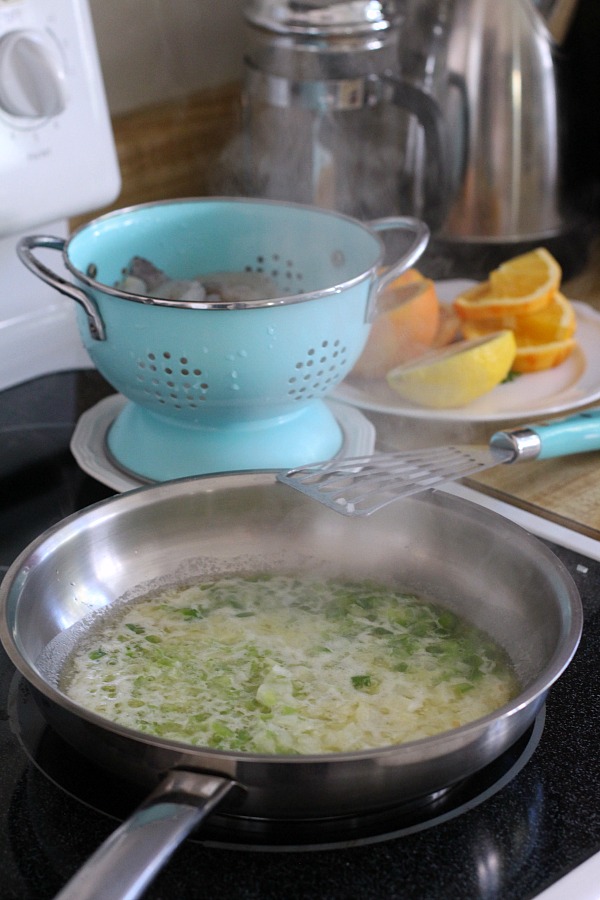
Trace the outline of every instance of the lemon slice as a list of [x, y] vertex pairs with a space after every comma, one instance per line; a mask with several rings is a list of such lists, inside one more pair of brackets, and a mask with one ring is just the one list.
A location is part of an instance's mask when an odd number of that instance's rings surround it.
[[464, 406], [493, 389], [508, 375], [516, 354], [516, 341], [512, 331], [504, 330], [493, 334], [469, 341], [461, 341], [434, 353], [426, 354], [417, 361], [397, 367], [388, 373], [387, 381], [391, 388], [407, 400], [421, 406], [440, 409]]

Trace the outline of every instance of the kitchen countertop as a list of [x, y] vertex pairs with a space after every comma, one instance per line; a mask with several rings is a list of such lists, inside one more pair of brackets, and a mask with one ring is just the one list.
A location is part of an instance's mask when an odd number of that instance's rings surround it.
[[[191, 97], [175, 104], [154, 107], [114, 117], [113, 124], [123, 183], [121, 194], [112, 206], [72, 221], [75, 226], [109, 209], [151, 200], [218, 193], [221, 161], [231, 146], [240, 125], [239, 84], [229, 84]], [[489, 495], [573, 529], [593, 538], [600, 538], [600, 457], [596, 452], [565, 459], [526, 463], [518, 466], [499, 466], [467, 481], [469, 485]], [[569, 297], [586, 303], [600, 311], [600, 225], [597, 234], [590, 240], [588, 260], [582, 269], [563, 285], [563, 292]], [[419, 446], [453, 442], [485, 442], [503, 423], [496, 423], [470, 427], [466, 435], [464, 426], [429, 424], [419, 427]], [[407, 437], [415, 444], [415, 422], [397, 417], [383, 417], [372, 414], [381, 446], [405, 446]]]

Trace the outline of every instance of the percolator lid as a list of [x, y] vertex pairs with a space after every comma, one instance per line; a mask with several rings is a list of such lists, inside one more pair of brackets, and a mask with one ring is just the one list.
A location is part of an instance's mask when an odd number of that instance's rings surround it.
[[280, 33], [329, 34], [359, 34], [371, 31], [383, 31], [395, 26], [400, 16], [400, 0], [347, 0], [335, 2], [331, 0], [308, 0], [304, 3], [299, 0], [249, 0], [244, 10], [245, 18], [253, 24]]

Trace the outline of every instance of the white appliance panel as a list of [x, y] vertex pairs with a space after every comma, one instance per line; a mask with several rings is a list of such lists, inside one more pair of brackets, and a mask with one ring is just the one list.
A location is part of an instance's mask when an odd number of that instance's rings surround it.
[[45, 222], [82, 213], [114, 200], [120, 189], [119, 169], [89, 9], [85, 0], [4, 0], [0, 5], [0, 236], [13, 234]]

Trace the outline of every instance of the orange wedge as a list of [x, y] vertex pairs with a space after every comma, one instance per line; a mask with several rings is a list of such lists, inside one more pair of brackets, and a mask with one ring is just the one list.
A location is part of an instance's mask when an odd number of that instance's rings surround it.
[[422, 281], [426, 280], [425, 276], [417, 269], [413, 267], [406, 270], [397, 277], [389, 287], [387, 292], [391, 290], [396, 290], [400, 287], [405, 285], [412, 284], [417, 281]]
[[[441, 348], [451, 343], [460, 337], [461, 324], [460, 320], [452, 308], [446, 304], [440, 304], [438, 329], [432, 343], [432, 348]], [[502, 331], [502, 328], [497, 329]]]
[[513, 330], [517, 346], [517, 350], [512, 370], [520, 373], [539, 371], [557, 366], [567, 358], [575, 347], [576, 316], [573, 306], [563, 294], [557, 291], [548, 304], [539, 312], [520, 316], [506, 315], [488, 319], [474, 320], [463, 320], [461, 327], [462, 335], [469, 340], [504, 329]]
[[512, 366], [512, 371], [520, 373], [531, 373], [546, 370], [558, 366], [568, 358], [577, 345], [575, 338], [568, 338], [563, 340], [541, 344], [523, 345], [518, 348]]
[[574, 334], [576, 329], [576, 318], [574, 309], [571, 303], [561, 292], [557, 291], [549, 303], [540, 312], [523, 315], [505, 315], [487, 319], [475, 320], [466, 320], [461, 323], [461, 330], [464, 336], [468, 338], [477, 337], [507, 328], [514, 331], [517, 342], [528, 343], [541, 343], [568, 338]]
[[418, 356], [430, 349], [438, 332], [440, 320], [440, 304], [434, 282], [413, 269], [402, 274], [384, 291], [379, 299], [379, 313], [372, 325], [367, 343], [351, 374], [363, 378], [383, 378], [390, 369]]
[[561, 268], [552, 255], [544, 248], [541, 247], [507, 261], [491, 273], [488, 280], [467, 290], [455, 298], [453, 305], [458, 316], [463, 320], [495, 318], [499, 316], [531, 314], [543, 309], [551, 300], [559, 287], [562, 276]]

